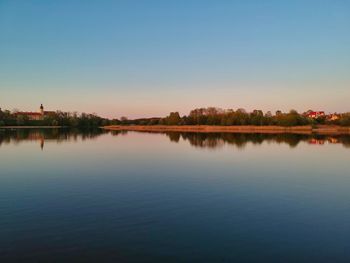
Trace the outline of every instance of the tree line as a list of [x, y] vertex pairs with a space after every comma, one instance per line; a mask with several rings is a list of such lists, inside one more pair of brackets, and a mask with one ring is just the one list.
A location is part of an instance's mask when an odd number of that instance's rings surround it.
[[208, 108], [200, 108], [192, 110], [188, 115], [180, 116], [179, 112], [171, 112], [166, 118], [146, 118], [130, 120], [123, 116], [120, 120], [114, 120], [112, 123], [122, 125], [217, 125], [221, 126], [242, 125], [270, 126], [274, 125], [281, 126], [292, 126], [315, 125], [325, 124], [330, 125], [350, 126], [350, 113], [338, 114], [339, 119], [331, 119], [327, 116], [321, 116], [317, 118], [309, 118], [307, 112], [299, 114], [295, 109], [285, 113], [281, 111], [276, 111], [273, 115], [271, 111], [264, 112], [261, 110], [255, 110], [252, 112], [248, 112], [244, 109], [232, 110], [225, 110], [218, 108], [210, 107]]
[[108, 119], [100, 117], [95, 114], [91, 114], [83, 113], [80, 114], [76, 113], [64, 112], [58, 111], [53, 114], [45, 115], [42, 120], [31, 120], [27, 115], [16, 114], [16, 112], [11, 112], [8, 110], [0, 111], [0, 127], [3, 126], [61, 126], [68, 127], [87, 128], [91, 128], [109, 125], [114, 124]]
[[329, 116], [321, 116], [317, 118], [309, 118], [307, 112], [303, 113], [299, 113], [293, 109], [288, 112], [277, 111], [273, 114], [270, 110], [264, 113], [262, 110], [256, 110], [249, 112], [243, 109], [231, 110], [233, 109], [225, 110], [213, 107], [206, 108], [198, 108], [191, 111], [188, 115], [180, 116], [179, 112], [172, 112], [167, 116], [163, 118], [151, 118], [129, 119], [125, 117], [112, 120], [100, 117], [95, 114], [62, 112], [58, 111], [53, 114], [45, 115], [42, 120], [31, 120], [28, 116], [24, 115], [16, 114], [7, 110], [3, 111], [0, 108], [0, 126], [59, 126], [72, 127], [89, 128], [113, 125], [216, 125], [223, 126], [244, 125], [271, 126], [275, 125], [280, 126], [292, 126], [315, 125], [325, 124], [330, 125], [350, 126], [350, 113], [337, 114], [338, 119], [330, 119]]

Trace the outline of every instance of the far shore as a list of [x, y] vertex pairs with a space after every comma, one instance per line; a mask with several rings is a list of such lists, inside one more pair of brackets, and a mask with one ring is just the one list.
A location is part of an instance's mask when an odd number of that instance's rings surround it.
[[182, 132], [191, 132], [210, 133], [214, 132], [239, 133], [267, 133], [271, 134], [276, 133], [283, 133], [306, 134], [316, 133], [319, 134], [350, 134], [350, 127], [333, 126], [323, 125], [319, 125], [315, 127], [309, 126], [294, 126], [290, 127], [276, 126], [221, 126], [199, 125], [176, 125], [174, 126], [168, 125], [112, 125], [110, 126], [106, 126], [101, 128], [108, 130], [123, 131], [134, 131], [157, 132], [169, 132], [173, 131]]

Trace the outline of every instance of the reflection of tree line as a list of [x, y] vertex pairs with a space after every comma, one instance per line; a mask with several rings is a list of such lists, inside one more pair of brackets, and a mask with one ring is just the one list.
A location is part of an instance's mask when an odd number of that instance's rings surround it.
[[226, 144], [234, 145], [239, 148], [243, 148], [247, 143], [251, 143], [257, 145], [261, 144], [264, 142], [271, 142], [281, 144], [287, 144], [291, 147], [295, 147], [301, 142], [306, 142], [310, 144], [338, 143], [340, 143], [346, 147], [350, 147], [350, 135], [336, 135], [332, 136], [322, 135], [289, 134], [264, 134], [242, 133], [182, 133], [178, 134], [168, 133], [167, 134], [171, 141], [179, 142], [181, 136], [181, 138], [186, 141], [189, 141], [190, 144], [196, 147], [213, 148], [221, 147]]
[[[322, 145], [326, 143], [335, 144], [341, 144], [350, 149], [350, 135], [325, 135], [289, 134], [272, 134], [250, 133], [206, 133], [184, 132], [142, 132], [145, 133], [163, 133], [173, 142], [177, 143], [181, 140], [188, 141], [193, 147], [208, 148], [214, 149], [222, 147], [227, 144], [236, 146], [238, 148], [244, 148], [249, 143], [257, 145], [261, 144], [264, 142], [271, 142], [281, 144], [287, 144], [291, 147], [295, 147], [301, 142], [312, 144]], [[20, 129], [10, 130], [6, 129], [2, 130], [0, 128], [0, 145], [8, 143], [19, 143], [22, 141], [39, 141], [41, 147], [43, 149], [45, 141], [53, 141], [59, 143], [67, 141], [90, 140], [109, 132], [101, 129]], [[129, 131], [111, 131], [110, 133], [115, 136], [126, 135]]]
[[75, 141], [82, 140], [93, 139], [102, 134], [106, 133], [106, 131], [99, 129], [87, 129], [83, 130], [79, 129], [15, 129], [11, 130], [5, 129], [0, 131], [0, 147], [2, 144], [15, 143], [19, 143], [23, 141], [39, 141], [42, 149], [45, 141], [53, 141], [57, 143], [60, 143], [68, 141]]
[[[337, 144], [341, 144], [346, 147], [350, 147], [350, 135], [320, 135], [312, 134], [314, 135], [302, 134], [273, 134], [251, 133], [206, 133], [184, 132], [145, 132], [148, 133], [164, 133], [170, 140], [170, 141], [178, 143], [181, 139], [189, 142], [193, 147], [208, 148], [218, 148], [222, 147], [226, 144], [233, 145], [239, 148], [244, 148], [249, 143], [259, 145], [264, 142], [282, 144], [287, 144], [291, 147], [296, 147], [301, 142], [305, 142], [311, 144], [319, 144], [321, 145], [326, 143]], [[128, 132], [126, 131], [115, 131], [113, 135], [125, 134]]]
[[322, 135], [290, 134], [263, 134], [241, 133], [182, 133], [177, 135], [168, 133], [167, 135], [171, 141], [179, 141], [180, 137], [184, 140], [188, 140], [191, 145], [198, 147], [213, 148], [220, 147], [226, 144], [234, 145], [239, 148], [243, 148], [247, 143], [251, 143], [257, 145], [261, 144], [264, 142], [271, 142], [281, 144], [287, 144], [291, 147], [295, 147], [301, 142], [306, 142], [310, 144], [324, 144], [325, 142], [332, 143], [340, 143], [346, 147], [350, 147], [350, 135], [336, 135], [332, 136]]

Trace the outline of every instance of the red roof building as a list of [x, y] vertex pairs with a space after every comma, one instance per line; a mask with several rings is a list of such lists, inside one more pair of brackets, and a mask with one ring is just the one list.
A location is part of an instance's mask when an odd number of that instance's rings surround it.
[[325, 116], [325, 112], [323, 111], [311, 111], [307, 113], [307, 116], [310, 118], [316, 119], [317, 118]]
[[17, 112], [12, 115], [17, 116], [24, 116], [28, 117], [29, 120], [43, 120], [45, 116], [48, 116], [56, 114], [54, 111], [44, 111], [44, 108], [42, 104], [41, 104], [39, 112]]

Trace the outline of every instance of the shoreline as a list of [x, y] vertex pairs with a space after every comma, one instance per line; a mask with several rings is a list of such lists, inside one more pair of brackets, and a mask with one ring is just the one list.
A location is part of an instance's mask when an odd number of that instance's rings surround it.
[[148, 125], [150, 126], [142, 125], [112, 125], [110, 126], [105, 126], [100, 128], [107, 130], [120, 131], [133, 131], [156, 132], [187, 132], [212, 133], [216, 132], [235, 133], [271, 133], [269, 134], [278, 133], [310, 134], [314, 133], [319, 134], [350, 134], [350, 127], [333, 126], [325, 125], [320, 125], [315, 127], [309, 126], [294, 126], [290, 127], [276, 126], [221, 126], [199, 125], [184, 125], [182, 126], [178, 125], [174, 126], [166, 125]]

